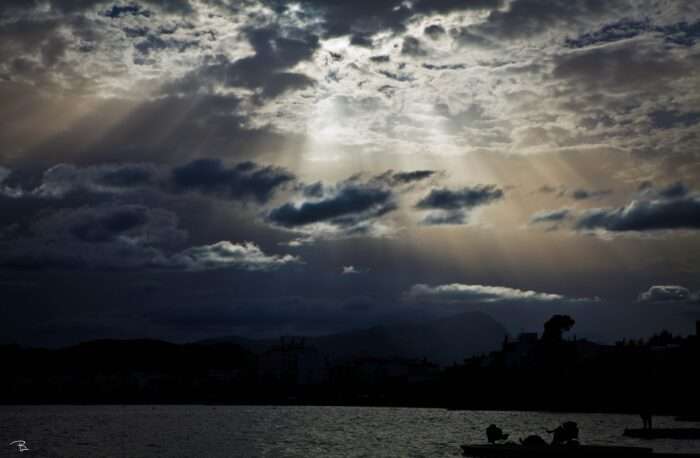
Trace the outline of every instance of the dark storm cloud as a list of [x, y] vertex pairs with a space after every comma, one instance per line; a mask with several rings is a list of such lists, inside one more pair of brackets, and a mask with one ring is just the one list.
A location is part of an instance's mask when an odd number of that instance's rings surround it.
[[645, 180], [638, 185], [639, 196], [649, 199], [674, 199], [686, 197], [691, 194], [691, 190], [683, 181], [678, 181], [658, 187], [651, 180]]
[[110, 188], [125, 190], [151, 186], [156, 184], [159, 172], [158, 167], [153, 164], [137, 163], [129, 163], [125, 164], [107, 164], [98, 166], [78, 167], [71, 164], [58, 164], [46, 170], [43, 175], [41, 185], [34, 190], [35, 193], [47, 196], [60, 196], [72, 191], [82, 189], [89, 189], [95, 191], [106, 191]]
[[436, 40], [445, 35], [446, 31], [444, 27], [438, 24], [432, 24], [434, 25], [427, 26], [424, 30], [424, 34], [431, 38], [431, 39]]
[[108, 10], [104, 12], [105, 16], [112, 18], [117, 18], [129, 15], [150, 17], [151, 13], [147, 10], [143, 10], [138, 4], [131, 4], [123, 6], [118, 5], [114, 5]]
[[24, 176], [17, 180], [11, 179], [19, 173], [13, 172], [0, 188], [0, 240], [10, 241], [34, 232], [36, 221], [41, 217], [51, 213], [67, 209], [97, 206], [105, 204], [114, 198], [111, 194], [100, 192], [83, 187], [67, 187], [59, 193], [55, 194], [44, 192], [41, 175], [38, 179], [38, 184], [34, 187], [34, 177], [25, 179], [31, 183], [29, 187], [23, 187]]
[[504, 0], [472, 0], [468, 1], [460, 0], [419, 0], [413, 4], [413, 11], [417, 13], [426, 14], [444, 14], [459, 11], [492, 10], [501, 8], [504, 4]]
[[271, 76], [264, 84], [261, 96], [264, 98], [274, 98], [288, 91], [301, 90], [314, 85], [315, 84], [315, 80], [303, 74], [287, 72], [281, 72]]
[[[22, 170], [13, 171], [0, 188], [0, 227], [9, 226], [16, 228], [10, 240], [36, 233], [38, 229], [52, 227], [47, 233], [63, 231], [63, 238], [73, 238], [110, 240], [124, 233], [130, 234], [135, 230], [147, 226], [157, 220], [162, 222], [168, 219], [162, 212], [152, 212], [141, 204], [157, 186], [156, 176], [158, 168], [147, 164], [133, 164], [93, 166], [81, 168], [68, 164], [58, 164], [42, 172], [25, 174]], [[152, 240], [160, 239], [159, 231], [150, 226]], [[138, 202], [135, 206], [127, 203], [131, 200]]]
[[576, 200], [585, 200], [595, 198], [599, 198], [610, 194], [613, 192], [610, 190], [591, 190], [580, 188], [572, 190], [568, 193], [570, 197]]
[[569, 218], [571, 214], [571, 210], [567, 209], [558, 209], [556, 210], [545, 210], [537, 212], [532, 215], [529, 220], [530, 224], [549, 223], [557, 223], [565, 220]]
[[[189, 232], [179, 227], [179, 217], [175, 212], [161, 208], [153, 208], [138, 204], [115, 203], [95, 203], [91, 206], [67, 207], [57, 209], [46, 206], [35, 212], [25, 224], [26, 228], [6, 237], [0, 237], [0, 266], [13, 270], [79, 270], [86, 269], [140, 271], [151, 270], [178, 271], [206, 271], [224, 269], [252, 271], [269, 271], [300, 262], [298, 257], [287, 255], [267, 255], [255, 244], [248, 242], [242, 244], [226, 241], [187, 247]], [[53, 197], [52, 202], [63, 202]], [[14, 201], [21, 201], [25, 198], [15, 198]], [[37, 199], [30, 196], [30, 201]]]
[[[65, 47], [56, 50], [56, 44], [50, 41], [60, 38], [56, 33], [61, 24], [58, 20], [42, 20], [18, 19], [17, 21], [5, 23], [0, 26], [0, 35], [3, 39], [2, 42], [3, 56], [9, 58], [11, 51], [17, 55], [39, 51], [41, 57], [50, 62], [55, 61], [58, 53], [64, 51]], [[59, 40], [59, 43], [65, 45], [65, 40]]]
[[599, 30], [588, 32], [575, 38], [567, 38], [565, 41], [565, 46], [573, 48], [581, 48], [597, 44], [607, 43], [635, 37], [650, 30], [651, 26], [649, 20], [639, 21], [626, 19], [603, 25]]
[[431, 177], [438, 172], [431, 170], [415, 170], [417, 171], [405, 172], [401, 172], [393, 174], [392, 177], [396, 182], [401, 183], [408, 183], [423, 180]]
[[171, 271], [208, 271], [224, 269], [257, 272], [268, 272], [301, 262], [299, 258], [291, 255], [267, 255], [254, 244], [237, 244], [225, 241], [209, 245], [192, 247], [169, 255], [154, 246], [128, 243], [118, 239], [108, 243], [75, 243], [65, 242], [61, 245], [51, 246], [47, 249], [39, 250], [35, 242], [27, 243], [23, 241], [7, 249], [0, 257], [0, 266], [14, 270], [74, 270], [133, 271], [137, 272], [152, 271], [166, 272]]
[[43, 7], [48, 6], [52, 12], [65, 13], [77, 13], [93, 11], [97, 9], [107, 16], [115, 19], [128, 15], [142, 15], [147, 17], [153, 14], [140, 6], [140, 3], [167, 13], [185, 15], [193, 14], [193, 10], [189, 0], [141, 0], [137, 3], [119, 4], [103, 0], [50, 0], [46, 1], [36, 0], [4, 0], [0, 4], [0, 12], [9, 12], [26, 14]]
[[154, 166], [143, 164], [126, 164], [121, 166], [111, 168], [107, 166], [105, 171], [97, 178], [97, 182], [108, 186], [128, 188], [150, 184], [155, 180], [156, 171]]
[[671, 199], [684, 197], [689, 194], [690, 191], [686, 185], [682, 182], [676, 182], [662, 188], [658, 190], [658, 195], [664, 198]]
[[319, 181], [302, 187], [302, 193], [305, 197], [318, 198], [322, 197], [325, 189], [322, 182]]
[[167, 49], [175, 49], [181, 52], [191, 47], [197, 47], [199, 42], [191, 40], [187, 41], [172, 39], [166, 39], [156, 34], [149, 34], [144, 37], [144, 39], [134, 44], [134, 48], [140, 53], [147, 56], [153, 52], [161, 51]]
[[491, 42], [495, 40], [511, 40], [525, 38], [540, 34], [553, 27], [564, 25], [573, 26], [590, 19], [601, 17], [607, 14], [625, 13], [630, 6], [626, 0], [580, 0], [576, 1], [564, 0], [519, 0], [510, 3], [509, 8], [491, 11], [484, 22], [461, 29], [459, 35], [468, 36], [469, 40], [462, 40], [464, 44], [471, 42], [478, 45], [484, 41]]
[[0, 12], [16, 12], [22, 10], [30, 10], [36, 8], [40, 4], [40, 0], [4, 0], [0, 5]]
[[260, 165], [249, 161], [236, 164], [228, 167], [219, 159], [206, 158], [196, 160], [171, 168], [148, 163], [107, 164], [81, 167], [70, 164], [58, 164], [45, 170], [33, 187], [15, 183], [14, 172], [4, 168], [0, 170], [0, 184], [4, 184], [0, 195], [22, 199], [43, 199], [47, 202], [70, 199], [77, 193], [93, 196], [104, 201], [120, 196], [125, 198], [142, 196], [141, 192], [179, 193], [189, 191], [195, 191], [228, 199], [243, 200], [252, 200], [258, 203], [266, 203], [276, 191], [295, 180], [294, 175], [280, 167]]
[[456, 190], [452, 190], [445, 188], [439, 188], [431, 190], [429, 194], [422, 199], [416, 204], [416, 208], [421, 209], [429, 209], [450, 210], [467, 209], [491, 203], [502, 198], [504, 194], [503, 190], [494, 185], [479, 185], [472, 187], [467, 187]]
[[657, 27], [657, 31], [661, 32], [667, 42], [672, 44], [690, 47], [695, 45], [700, 39], [700, 21], [694, 22], [696, 23], [683, 22], [666, 26]]
[[451, 211], [430, 212], [422, 219], [421, 224], [433, 226], [444, 225], [458, 225], [465, 224], [467, 221], [468, 215], [466, 211], [460, 210], [449, 210]]
[[466, 65], [462, 64], [450, 64], [442, 65], [426, 64], [422, 64], [423, 68], [430, 70], [436, 70], [440, 71], [445, 70], [462, 70], [466, 68]]
[[361, 34], [353, 34], [350, 40], [350, 44], [355, 46], [369, 48], [373, 48], [374, 44], [373, 40], [369, 36]]
[[638, 300], [639, 302], [662, 303], [700, 303], [700, 292], [693, 293], [687, 288], [677, 285], [653, 285], [648, 290], [639, 294]]
[[[15, 271], [54, 271], [77, 270], [123, 271], [208, 271], [222, 269], [269, 271], [300, 262], [296, 257], [266, 254], [256, 244], [228, 241], [227, 236], [244, 241], [252, 235], [240, 235], [246, 225], [256, 224], [236, 217], [232, 228], [203, 227], [201, 221], [211, 217], [210, 212], [228, 213], [215, 201], [170, 194], [183, 191], [174, 187], [171, 168], [149, 164], [110, 164], [82, 167], [66, 164], [60, 164], [43, 171], [36, 180], [23, 178], [20, 172], [0, 167], [0, 256], [0, 269]], [[199, 192], [217, 192], [216, 186], [220, 186], [224, 197], [256, 200], [267, 195], [269, 187], [280, 181], [276, 168], [243, 163], [229, 169], [217, 168], [221, 175], [238, 180], [235, 184], [220, 182], [210, 183], [211, 188]], [[258, 228], [253, 234], [264, 242], [267, 236]], [[186, 225], [180, 225], [181, 215]], [[191, 237], [196, 243], [187, 243]]]
[[[65, 163], [45, 170], [35, 187], [20, 187], [11, 180], [13, 173], [4, 168], [0, 169], [0, 209], [0, 267], [16, 271], [30, 270], [53, 271], [57, 270], [152, 271], [207, 271], [225, 269], [252, 271], [269, 271], [300, 262], [295, 256], [266, 254], [255, 244], [224, 241], [188, 247], [189, 231], [180, 227], [180, 219], [175, 209], [188, 215], [189, 204], [181, 198], [174, 209], [157, 208], [158, 203], [173, 202], [166, 193], [173, 190], [161, 168], [146, 164], [101, 165], [79, 168]], [[229, 171], [250, 175], [246, 179], [258, 188], [245, 190], [245, 184], [237, 183], [236, 191], [255, 199], [266, 195], [265, 183], [272, 183], [262, 176], [275, 176], [275, 169], [244, 162]], [[6, 190], [8, 179], [12, 186]], [[224, 192], [230, 196], [231, 188]]]
[[415, 37], [409, 35], [404, 37], [403, 44], [401, 50], [401, 54], [406, 55], [413, 57], [423, 57], [428, 54], [427, 50], [424, 48], [420, 40]]
[[390, 56], [386, 55], [379, 55], [375, 56], [371, 56], [369, 60], [375, 63], [386, 63], [390, 62]]
[[227, 57], [220, 55], [206, 65], [195, 70], [178, 81], [167, 86], [166, 91], [179, 92], [197, 92], [203, 87], [219, 84], [231, 87], [244, 87], [257, 90], [257, 96], [263, 99], [276, 97], [288, 91], [303, 89], [312, 85], [316, 82], [306, 75], [286, 71], [300, 62], [310, 59], [319, 47], [319, 37], [301, 29], [259, 28], [246, 31], [246, 37], [256, 52], [253, 56], [246, 57], [230, 62]]
[[396, 208], [391, 190], [368, 184], [350, 182], [341, 185], [335, 192], [317, 201], [306, 201], [299, 205], [288, 203], [274, 209], [268, 214], [268, 218], [272, 223], [280, 226], [292, 228], [322, 222], [326, 222], [340, 226], [352, 226], [361, 221], [375, 218], [392, 211]]
[[79, 239], [88, 242], [105, 242], [114, 240], [117, 237], [142, 226], [148, 221], [147, 208], [140, 206], [133, 206], [118, 208], [102, 214], [96, 215], [93, 220], [86, 219], [81, 221], [74, 226], [70, 230], [73, 235]]
[[278, 189], [295, 179], [294, 175], [282, 168], [269, 166], [260, 166], [252, 162], [244, 162], [231, 167], [226, 167], [220, 159], [198, 159], [182, 166], [174, 168], [172, 174], [172, 181], [176, 191], [197, 191], [207, 194], [212, 194], [227, 198], [238, 199], [252, 199], [260, 203], [266, 203]]
[[[0, 168], [0, 255], [0, 265], [13, 270], [68, 270], [85, 269], [118, 270], [173, 270], [200, 271], [218, 269], [268, 270], [296, 262], [290, 258], [267, 255], [255, 246], [227, 241], [226, 236], [246, 240], [249, 236], [239, 236], [241, 227], [255, 222], [237, 222], [232, 229], [204, 228], [199, 223], [220, 205], [210, 199], [195, 199], [172, 194], [191, 189], [203, 193], [213, 193], [226, 199], [263, 200], [284, 182], [291, 180], [291, 176], [279, 169], [257, 165], [249, 162], [227, 168], [215, 161], [215, 167], [208, 170], [209, 174], [197, 175], [196, 162], [173, 168], [151, 164], [109, 164], [81, 167], [61, 163], [40, 173], [38, 179], [23, 178], [21, 172]], [[180, 170], [181, 188], [175, 185], [175, 170]], [[198, 245], [186, 248], [191, 232]], [[186, 227], [180, 227], [180, 214], [185, 219]], [[258, 229], [255, 234], [265, 240]]]
[[87, 268], [116, 269], [144, 268], [163, 256], [158, 246], [172, 246], [183, 242], [189, 235], [178, 227], [178, 217], [171, 211], [131, 204], [98, 204], [94, 207], [63, 208], [56, 210], [46, 208], [35, 214], [29, 225], [29, 229], [2, 243], [0, 265], [12, 269], [83, 269]]
[[168, 210], [148, 207], [136, 204], [106, 204], [101, 206], [91, 207], [69, 208], [61, 210], [42, 216], [33, 224], [32, 231], [37, 237], [45, 239], [55, 238], [60, 241], [73, 242], [85, 242], [98, 245], [106, 242], [124, 241], [128, 238], [137, 243], [164, 245], [176, 245], [184, 241], [188, 236], [187, 232], [178, 227], [178, 218], [176, 214]]
[[[155, 186], [158, 180], [159, 168], [153, 164], [138, 163], [128, 164], [107, 164], [96, 166], [79, 167], [72, 164], [60, 163], [45, 170], [38, 176], [23, 174], [21, 170], [13, 172], [9, 179], [13, 185], [12, 190], [16, 195], [25, 198], [63, 199], [68, 200], [82, 193], [86, 199], [91, 196], [103, 200], [108, 199], [111, 195], [133, 191]], [[15, 175], [19, 175], [17, 179], [13, 179]]]
[[407, 73], [397, 73], [384, 70], [380, 70], [378, 73], [383, 75], [388, 78], [400, 82], [408, 82], [416, 80], [413, 76]]
[[399, 186], [411, 184], [427, 180], [439, 174], [440, 172], [433, 170], [418, 170], [403, 172], [396, 172], [392, 170], [389, 170], [379, 175], [375, 176], [372, 180], [386, 184], [390, 186]]
[[693, 46], [697, 41], [700, 36], [700, 22], [691, 23], [685, 22], [667, 25], [653, 25], [647, 17], [645, 20], [634, 20], [626, 19], [603, 25], [600, 29], [590, 32], [585, 33], [575, 38], [567, 38], [565, 42], [565, 46], [573, 48], [581, 48], [589, 46], [613, 42], [632, 38], [647, 33], [655, 33], [662, 36], [666, 43], [683, 46]]
[[690, 63], [660, 49], [650, 47], [625, 43], [621, 45], [611, 45], [571, 52], [557, 56], [554, 60], [553, 77], [565, 80], [584, 91], [604, 90], [616, 92], [630, 92], [646, 89], [658, 90], [659, 87], [668, 81], [687, 76], [692, 70]]
[[600, 229], [613, 232], [673, 230], [678, 229], [700, 229], [700, 197], [693, 195], [688, 195], [673, 199], [636, 200], [623, 207], [617, 208], [604, 208], [592, 209], [584, 211], [575, 223], [575, 228], [579, 230], [591, 230]]
[[[80, 12], [93, 9], [97, 6], [108, 4], [108, 2], [101, 0], [50, 0], [51, 7], [56, 10], [69, 13]], [[157, 8], [165, 12], [188, 15], [194, 12], [189, 0], [141, 0], [138, 2], [149, 6]], [[139, 5], [134, 3], [124, 6], [114, 4], [108, 12], [115, 13], [118, 17], [128, 13], [133, 14], [142, 11]]]
[[435, 188], [414, 206], [420, 210], [433, 210], [424, 217], [421, 224], [430, 225], [457, 225], [466, 223], [471, 210], [477, 207], [490, 204], [503, 198], [503, 190], [494, 185], [479, 185], [455, 190], [444, 188]]
[[411, 10], [402, 2], [395, 0], [374, 1], [368, 0], [360, 0], [353, 2], [317, 0], [305, 0], [300, 3], [308, 13], [322, 18], [326, 36], [337, 36], [348, 35], [370, 37], [376, 33], [387, 30], [394, 31], [404, 30], [405, 23], [412, 15]]
[[700, 112], [685, 112], [685, 113], [673, 110], [657, 110], [649, 114], [649, 116], [652, 126], [659, 129], [669, 129], [677, 127], [688, 127], [700, 123]]

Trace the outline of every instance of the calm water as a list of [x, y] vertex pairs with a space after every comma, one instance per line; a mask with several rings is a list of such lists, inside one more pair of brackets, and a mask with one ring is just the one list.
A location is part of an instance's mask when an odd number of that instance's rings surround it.
[[[142, 457], [156, 456], [179, 457], [401, 457], [460, 457], [459, 445], [466, 442], [485, 442], [484, 428], [491, 423], [496, 423], [516, 438], [535, 433], [550, 437], [544, 433], [567, 419], [579, 422], [582, 443], [646, 445], [661, 451], [700, 452], [700, 441], [660, 441], [646, 442], [620, 437], [625, 426], [639, 426], [639, 417], [622, 415], [466, 411], [454, 412], [437, 409], [338, 407], [178, 406], [2, 406], [0, 410], [0, 439], [3, 447], [0, 456], [20, 456], [16, 449], [4, 445], [22, 438], [31, 450], [21, 456], [68, 457]], [[669, 417], [656, 417], [655, 426], [678, 425]]]

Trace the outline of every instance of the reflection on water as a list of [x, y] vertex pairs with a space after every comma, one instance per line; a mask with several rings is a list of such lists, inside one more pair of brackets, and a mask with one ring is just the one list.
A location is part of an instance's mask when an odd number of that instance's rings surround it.
[[[638, 427], [641, 421], [636, 415], [530, 413], [522, 412], [448, 411], [436, 409], [342, 407], [208, 406], [160, 406], [0, 406], [0, 439], [5, 444], [18, 440], [25, 440], [32, 456], [61, 457], [138, 457], [157, 456], [180, 457], [229, 457], [233, 456], [256, 457], [412, 456], [451, 457], [460, 456], [459, 445], [468, 442], [485, 443], [484, 429], [491, 423], [496, 423], [515, 438], [537, 433], [549, 438], [545, 431], [567, 420], [578, 421], [581, 443], [653, 446], [657, 451], [700, 452], [700, 441], [673, 441], [667, 440], [643, 441], [620, 436], [625, 427]], [[659, 427], [676, 425], [671, 417], [654, 418], [654, 425]], [[18, 456], [17, 450], [8, 446], [0, 451], [0, 456]]]

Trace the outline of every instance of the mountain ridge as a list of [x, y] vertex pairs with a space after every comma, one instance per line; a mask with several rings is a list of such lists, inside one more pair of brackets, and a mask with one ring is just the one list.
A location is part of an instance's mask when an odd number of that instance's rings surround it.
[[[405, 322], [386, 324], [321, 336], [292, 336], [296, 339], [303, 339], [305, 344], [315, 348], [325, 356], [337, 360], [361, 357], [426, 359], [441, 365], [461, 363], [464, 358], [498, 349], [507, 331], [502, 324], [483, 312], [473, 311], [422, 322]], [[194, 342], [201, 345], [225, 343], [234, 343], [254, 352], [263, 352], [280, 343], [280, 339], [251, 339], [238, 336], [224, 336]]]

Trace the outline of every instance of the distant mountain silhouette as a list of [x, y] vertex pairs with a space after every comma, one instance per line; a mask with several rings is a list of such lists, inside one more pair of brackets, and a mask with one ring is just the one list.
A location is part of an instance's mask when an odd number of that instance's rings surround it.
[[613, 346], [563, 336], [575, 321], [571, 317], [555, 315], [545, 325], [545, 334], [523, 333], [515, 339], [502, 339], [507, 331], [496, 321], [483, 313], [467, 313], [451, 317], [414, 323], [400, 323], [318, 337], [291, 336], [280, 339], [261, 340], [227, 337], [180, 345], [156, 340], [97, 340], [57, 349], [28, 348], [15, 345], [0, 345], [0, 359], [8, 369], [0, 379], [0, 404], [94, 403], [191, 403], [440, 406], [454, 409], [547, 410], [625, 412], [696, 416], [700, 409], [697, 394], [697, 362], [700, 358], [700, 336], [680, 337], [664, 331], [646, 340], [617, 341]]
[[[304, 339], [308, 345], [316, 347], [321, 353], [335, 361], [354, 357], [405, 358], [423, 358], [442, 365], [448, 365], [454, 362], [460, 363], [467, 357], [496, 350], [500, 345], [507, 331], [501, 324], [486, 314], [479, 312], [468, 312], [459, 315], [417, 323], [405, 323], [377, 326], [367, 329], [346, 332], [318, 337], [308, 337]], [[277, 340], [255, 340], [232, 336], [201, 341], [200, 344], [227, 343], [237, 344], [254, 352], [261, 352], [276, 344]]]

